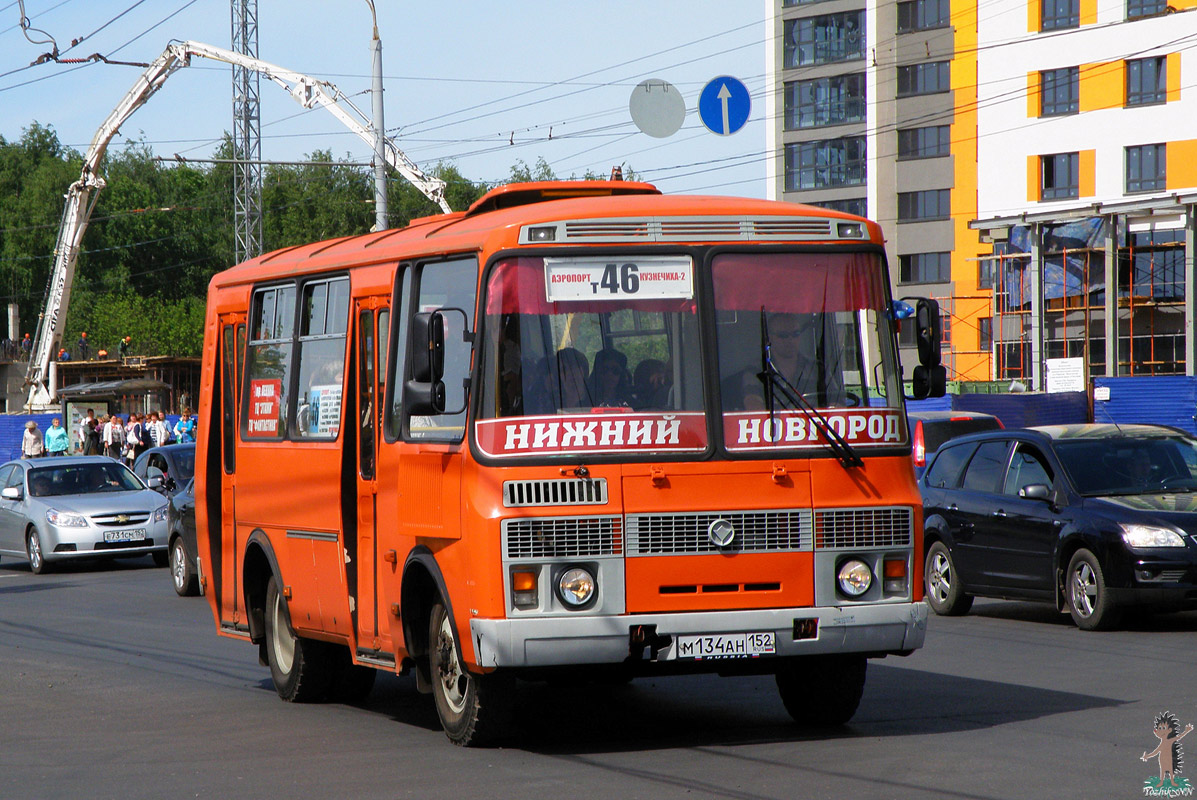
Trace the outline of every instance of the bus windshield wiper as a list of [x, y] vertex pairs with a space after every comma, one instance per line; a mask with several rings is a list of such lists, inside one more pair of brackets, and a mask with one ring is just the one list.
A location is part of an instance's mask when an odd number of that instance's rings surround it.
[[821, 433], [823, 442], [845, 468], [862, 467], [864, 462], [848, 442], [832, 427], [826, 417], [789, 383], [772, 362], [771, 347], [765, 309], [761, 308], [761, 372], [756, 375], [763, 385], [765, 404], [769, 414], [772, 427], [776, 430], [776, 405], [779, 400], [787, 410], [801, 410]]

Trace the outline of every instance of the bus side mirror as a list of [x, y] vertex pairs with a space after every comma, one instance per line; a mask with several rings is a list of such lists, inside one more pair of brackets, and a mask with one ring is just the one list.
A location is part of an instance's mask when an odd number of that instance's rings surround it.
[[912, 379], [912, 398], [918, 400], [930, 397], [942, 397], [946, 392], [946, 369], [941, 365], [930, 366], [919, 365], [914, 367]]
[[443, 375], [444, 365], [445, 320], [440, 311], [416, 313], [411, 322], [412, 361], [413, 381], [422, 383], [438, 383]]
[[439, 380], [431, 382], [422, 382], [414, 380], [408, 380], [405, 385], [405, 403], [411, 415], [420, 416], [436, 416], [445, 413], [446, 395], [445, 384]]
[[[915, 316], [916, 334], [919, 362], [924, 366], [930, 368], [938, 366], [941, 362], [942, 326], [939, 303], [933, 299], [921, 298], [917, 300]], [[914, 378], [917, 384], [918, 378], [917, 371]]]

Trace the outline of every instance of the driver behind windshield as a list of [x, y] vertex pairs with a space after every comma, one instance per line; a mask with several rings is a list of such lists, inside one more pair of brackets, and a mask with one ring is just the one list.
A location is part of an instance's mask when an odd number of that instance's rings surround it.
[[[833, 364], [829, 365], [826, 358], [820, 358], [820, 351], [825, 355], [835, 352], [834, 344], [824, 341], [827, 332], [819, 330], [820, 313], [789, 313], [773, 312], [766, 315], [771, 362], [778, 375], [790, 385], [795, 393], [803, 397], [813, 406], [844, 405], [844, 389], [839, 369]], [[759, 376], [759, 366], [749, 366], [731, 377], [725, 386], [725, 398], [729, 407], [745, 410], [762, 410], [766, 408], [764, 389]]]

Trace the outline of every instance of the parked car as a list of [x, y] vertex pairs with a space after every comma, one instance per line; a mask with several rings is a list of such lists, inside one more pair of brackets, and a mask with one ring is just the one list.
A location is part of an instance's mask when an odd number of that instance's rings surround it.
[[198, 578], [194, 486], [194, 477], [170, 499], [171, 510], [170, 512], [171, 524], [169, 543], [169, 563], [172, 580], [176, 593], [182, 596], [192, 596], [200, 594]]
[[1189, 607], [1197, 601], [1197, 437], [1176, 429], [1152, 425], [1077, 424], [991, 432], [961, 437], [941, 447], [921, 480], [925, 523], [925, 586], [928, 603], [938, 615], [966, 614], [974, 596], [1043, 600], [1068, 610], [1077, 626], [1088, 631], [1114, 627], [1123, 609], [1136, 603], [1162, 609]]
[[912, 437], [914, 462], [916, 477], [920, 477], [938, 449], [947, 441], [962, 435], [1003, 428], [1001, 421], [995, 416], [979, 412], [957, 411], [929, 411], [927, 412], [911, 412], [907, 414]]
[[122, 464], [104, 456], [74, 456], [12, 461], [0, 467], [0, 553], [28, 560], [34, 573], [41, 574], [54, 563], [78, 558], [131, 556], [152, 554], [157, 565], [166, 566], [169, 523], [169, 503]]
[[152, 448], [142, 453], [133, 464], [133, 472], [144, 481], [156, 476], [163, 477], [162, 492], [168, 496], [172, 496], [182, 490], [193, 477], [195, 460], [195, 443], [179, 443]]

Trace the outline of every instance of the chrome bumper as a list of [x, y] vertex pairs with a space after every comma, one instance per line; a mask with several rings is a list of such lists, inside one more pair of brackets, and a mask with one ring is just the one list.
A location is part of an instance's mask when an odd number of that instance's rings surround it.
[[[616, 664], [629, 659], [631, 630], [637, 626], [655, 626], [656, 635], [676, 637], [656, 653], [656, 662], [677, 660], [676, 635], [774, 631], [778, 656], [863, 652], [892, 652], [913, 650], [923, 645], [928, 614], [927, 606], [922, 602], [835, 607], [708, 612], [504, 619], [477, 619], [470, 621], [471, 637], [478, 663], [482, 667], [541, 667], [590, 664]], [[819, 619], [816, 638], [794, 639], [795, 620]]]

